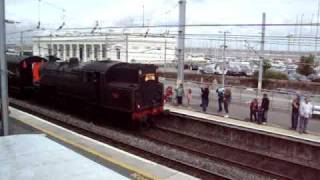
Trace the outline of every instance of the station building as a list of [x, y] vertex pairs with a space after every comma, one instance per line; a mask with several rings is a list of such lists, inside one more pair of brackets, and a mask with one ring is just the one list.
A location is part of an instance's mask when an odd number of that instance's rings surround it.
[[171, 63], [176, 60], [176, 39], [165, 37], [159, 37], [139, 35], [114, 34], [102, 35], [77, 35], [67, 34], [65, 35], [61, 35], [37, 36], [33, 37], [33, 54], [44, 57], [49, 55], [53, 55], [63, 60], [67, 60], [72, 57], [76, 57], [80, 59], [80, 61], [84, 62], [92, 60], [105, 60], [109, 59], [114, 60], [132, 63], [151, 63], [156, 64]]

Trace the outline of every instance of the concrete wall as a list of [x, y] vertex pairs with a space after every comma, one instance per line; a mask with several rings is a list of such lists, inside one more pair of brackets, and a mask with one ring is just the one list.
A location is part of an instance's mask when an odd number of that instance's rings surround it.
[[315, 170], [320, 172], [320, 144], [310, 142], [300, 139], [296, 139], [286, 136], [282, 136], [247, 128], [243, 128], [213, 121], [203, 120], [196, 121], [186, 118], [170, 118], [161, 122], [161, 126], [172, 128], [180, 131], [183, 129], [185, 133], [211, 142], [220, 144], [250, 152], [259, 154], [268, 157], [274, 158], [309, 168], [313, 171]]

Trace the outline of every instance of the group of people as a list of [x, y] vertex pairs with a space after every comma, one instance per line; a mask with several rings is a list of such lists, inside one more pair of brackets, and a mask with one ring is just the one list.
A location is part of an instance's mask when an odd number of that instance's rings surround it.
[[[229, 105], [231, 101], [231, 90], [228, 88], [217, 88], [216, 92], [218, 96], [218, 107], [219, 105], [218, 113], [222, 112], [222, 107], [224, 107], [225, 113], [225, 117], [230, 117], [228, 116], [229, 110]], [[188, 107], [190, 107], [192, 99], [192, 90], [188, 89], [186, 94], [185, 94], [183, 86], [183, 84], [179, 84], [177, 88], [176, 87], [175, 92], [177, 103], [177, 105], [182, 105], [183, 99], [183, 97], [186, 97]], [[201, 102], [200, 107], [202, 107], [202, 111], [206, 113], [209, 103], [209, 96], [210, 92], [209, 87], [208, 85], [204, 85], [200, 87], [201, 93]], [[166, 102], [172, 102], [173, 90], [172, 86], [168, 86], [165, 93], [164, 98]]]
[[[310, 101], [309, 97], [301, 97], [299, 94], [292, 102], [291, 128], [291, 129], [296, 130], [300, 133], [308, 133], [306, 132], [308, 122], [312, 115], [313, 107]], [[255, 122], [259, 124], [266, 124], [268, 119], [268, 114], [270, 103], [269, 96], [265, 92], [262, 99], [260, 105], [257, 98], [253, 99], [250, 104], [250, 121]], [[218, 101], [218, 113], [221, 113], [224, 108], [225, 113], [224, 117], [229, 117], [229, 105], [231, 101], [231, 91], [229, 88], [225, 88], [221, 87], [216, 90]], [[187, 106], [190, 107], [192, 99], [192, 90], [188, 89], [186, 95], [183, 86], [183, 84], [179, 84], [174, 90], [175, 92], [177, 105], [182, 105], [184, 96], [187, 100]], [[206, 113], [209, 103], [209, 97], [210, 91], [208, 85], [204, 85], [200, 87], [201, 93], [201, 103], [202, 111]], [[172, 102], [173, 98], [173, 88], [169, 85], [166, 90], [164, 98], [166, 102]]]
[[292, 106], [291, 125], [291, 129], [296, 130], [300, 133], [307, 133], [306, 128], [307, 130], [307, 125], [309, 120], [312, 116], [313, 108], [313, 106], [310, 101], [309, 97], [301, 97], [300, 95], [296, 95], [298, 96], [292, 101]]
[[252, 122], [256, 122], [259, 124], [266, 124], [267, 122], [269, 107], [270, 101], [267, 94], [263, 94], [263, 98], [262, 99], [261, 104], [259, 107], [258, 99], [256, 98], [253, 99], [250, 104], [250, 121]]

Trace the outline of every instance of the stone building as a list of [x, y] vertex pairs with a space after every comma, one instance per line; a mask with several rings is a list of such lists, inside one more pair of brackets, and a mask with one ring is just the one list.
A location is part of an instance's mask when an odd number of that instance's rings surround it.
[[174, 38], [154, 37], [145, 37], [142, 35], [109, 35], [70, 35], [42, 36], [33, 37], [33, 54], [43, 56], [54, 55], [63, 60], [67, 60], [72, 57], [78, 57], [82, 62], [93, 60], [105, 60], [109, 59], [114, 60], [132, 63], [150, 63], [157, 64], [170, 63], [176, 59], [176, 41]]

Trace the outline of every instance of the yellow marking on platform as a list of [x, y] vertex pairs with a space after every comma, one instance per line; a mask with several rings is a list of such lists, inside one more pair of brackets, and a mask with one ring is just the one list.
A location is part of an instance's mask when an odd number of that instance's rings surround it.
[[131, 175], [132, 178], [140, 180], [147, 180], [151, 179], [156, 180], [161, 179], [149, 173], [137, 168], [131, 166], [117, 160], [110, 157], [107, 157], [100, 153], [90, 148], [84, 146], [78, 143], [75, 143], [71, 141], [67, 140], [67, 139], [52, 132], [43, 128], [33, 124], [29, 124], [23, 121], [19, 120], [21, 122], [29, 126], [57, 139], [64, 142], [64, 143], [69, 144], [77, 148], [87, 152], [102, 159], [106, 161], [108, 161], [116, 165], [122, 167], [120, 168], [126, 169], [133, 172]]

